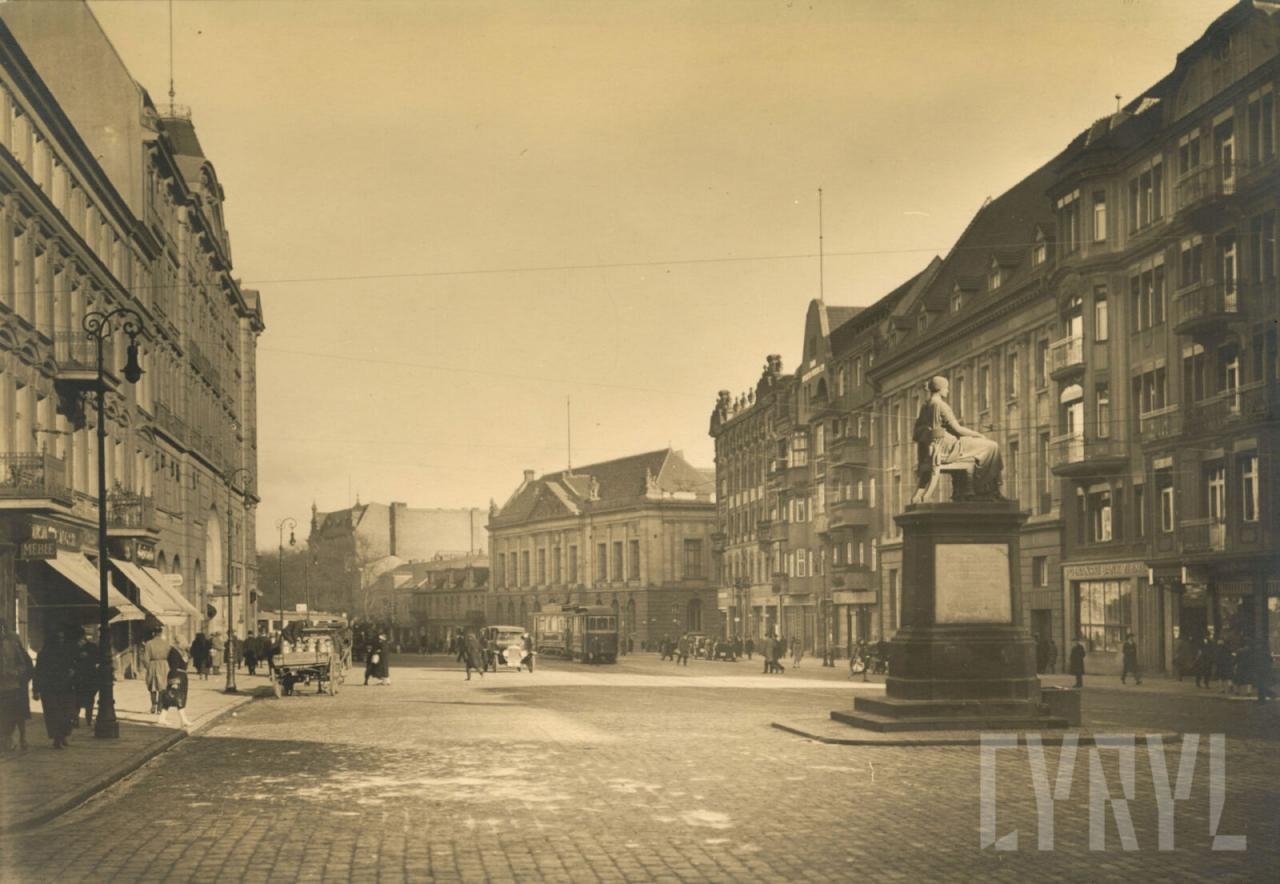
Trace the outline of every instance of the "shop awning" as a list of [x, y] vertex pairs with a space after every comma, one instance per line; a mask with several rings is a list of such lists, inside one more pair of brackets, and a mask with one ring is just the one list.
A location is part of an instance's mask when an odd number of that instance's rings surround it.
[[[82, 553], [60, 550], [56, 558], [44, 561], [46, 564], [83, 591], [98, 605], [100, 599], [99, 576], [97, 568]], [[146, 615], [115, 588], [108, 584], [108, 604], [118, 612], [111, 622], [125, 620], [144, 620]]]
[[140, 568], [129, 561], [111, 558], [110, 562], [137, 590], [140, 605], [163, 624], [169, 626], [186, 626], [186, 613], [178, 608], [156, 582]]
[[173, 587], [163, 574], [157, 569], [144, 566], [140, 566], [140, 570], [153, 579], [164, 594], [172, 600], [177, 609], [190, 616], [200, 617], [199, 611], [192, 603], [187, 600], [177, 588]]

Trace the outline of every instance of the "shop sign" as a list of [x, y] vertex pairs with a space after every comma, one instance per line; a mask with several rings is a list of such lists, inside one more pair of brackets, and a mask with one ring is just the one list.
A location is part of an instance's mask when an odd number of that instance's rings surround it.
[[46, 541], [55, 543], [57, 548], [78, 551], [81, 547], [79, 529], [41, 521], [33, 520], [31, 524], [30, 541]]
[[835, 605], [871, 605], [877, 603], [877, 593], [874, 591], [835, 591], [832, 595], [832, 600]]
[[1145, 562], [1138, 561], [1134, 562], [1116, 562], [1063, 565], [1063, 576], [1065, 581], [1105, 578], [1144, 577], [1148, 576], [1148, 568]]
[[154, 564], [156, 557], [155, 548], [152, 544], [136, 543], [134, 551], [133, 559], [137, 564], [150, 566]]
[[19, 545], [17, 559], [25, 561], [34, 560], [49, 560], [57, 558], [57, 545], [55, 540], [48, 539], [22, 541]]

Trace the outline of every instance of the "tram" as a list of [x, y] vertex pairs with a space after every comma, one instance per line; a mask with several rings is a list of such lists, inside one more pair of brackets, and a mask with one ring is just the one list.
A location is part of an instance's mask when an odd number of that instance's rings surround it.
[[603, 606], [551, 605], [534, 614], [534, 641], [536, 652], [589, 663], [616, 663], [619, 644], [618, 617], [612, 608]]

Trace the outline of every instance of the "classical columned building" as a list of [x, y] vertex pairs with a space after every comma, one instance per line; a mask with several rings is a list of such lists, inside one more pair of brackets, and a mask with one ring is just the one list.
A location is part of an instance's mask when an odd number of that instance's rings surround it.
[[[85, 3], [16, 2], [0, 6], [0, 207], [5, 219], [0, 244], [0, 601], [4, 612], [38, 648], [45, 628], [56, 622], [92, 623], [97, 621], [97, 507], [107, 506], [112, 591], [120, 621], [111, 638], [119, 650], [138, 638], [140, 617], [149, 614], [183, 641], [199, 629], [242, 632], [254, 619], [257, 574], [253, 540], [256, 493], [255, 346], [264, 325], [258, 293], [243, 288], [233, 274], [222, 187], [200, 146], [189, 112], [177, 107], [158, 108], [128, 73]], [[104, 347], [107, 501], [97, 500], [96, 345], [82, 325], [88, 313], [133, 310], [143, 329], [136, 342], [143, 375], [135, 385], [120, 376], [130, 340], [118, 323]], [[234, 593], [234, 623], [227, 618], [228, 592]]]
[[617, 611], [623, 638], [637, 645], [692, 631], [720, 633], [711, 550], [716, 519], [713, 475], [690, 465], [681, 454], [668, 448], [536, 477], [531, 469], [503, 506], [492, 505], [488, 525], [490, 540], [490, 591], [485, 613], [490, 622], [532, 627], [532, 615], [547, 604], [607, 605]]

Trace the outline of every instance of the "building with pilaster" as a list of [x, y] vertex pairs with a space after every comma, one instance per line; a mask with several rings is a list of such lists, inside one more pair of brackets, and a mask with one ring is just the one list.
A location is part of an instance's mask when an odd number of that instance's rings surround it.
[[[14, 2], [0, 5], [0, 194], [4, 219], [0, 254], [0, 606], [37, 647], [53, 622], [97, 622], [98, 506], [107, 506], [113, 600], [119, 599], [113, 643], [120, 650], [138, 637], [137, 619], [148, 613], [184, 641], [199, 629], [242, 632], [253, 621], [258, 576], [253, 541], [256, 498], [256, 338], [264, 328], [259, 296], [235, 279], [223, 213], [224, 191], [195, 134], [189, 111], [173, 106], [159, 109], [128, 72], [85, 3]], [[96, 448], [97, 347], [82, 327], [87, 313], [134, 310], [141, 321], [138, 360], [144, 373], [136, 385], [121, 378], [129, 338], [119, 329], [105, 340], [106, 456], [100, 466]], [[98, 500], [98, 469], [105, 470], [107, 500]], [[227, 616], [228, 592], [234, 593], [234, 623]]]
[[691, 631], [720, 634], [711, 546], [716, 523], [714, 476], [689, 464], [678, 451], [664, 449], [536, 477], [534, 471], [526, 470], [522, 482], [502, 507], [492, 504], [488, 526], [490, 539], [490, 597], [484, 612], [489, 622], [532, 627], [532, 616], [546, 604], [587, 604], [612, 606], [618, 614], [622, 637], [638, 646]]

